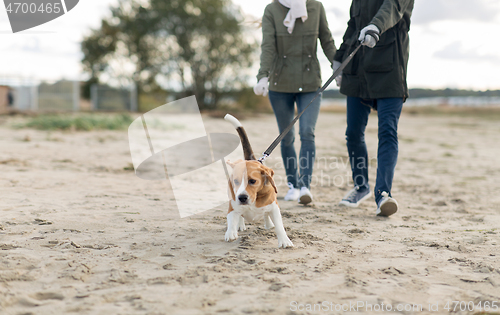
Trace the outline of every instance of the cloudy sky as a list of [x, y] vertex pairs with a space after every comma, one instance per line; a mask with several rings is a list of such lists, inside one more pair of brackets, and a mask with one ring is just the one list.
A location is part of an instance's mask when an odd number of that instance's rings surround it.
[[[500, 0], [417, 0], [413, 14], [410, 34], [411, 46], [408, 79], [410, 87], [437, 88], [459, 88], [483, 90], [490, 89], [500, 89], [500, 46], [498, 42], [500, 27]], [[81, 73], [80, 60], [82, 56], [79, 47], [80, 40], [87, 34], [90, 27], [97, 27], [101, 18], [109, 14], [108, 6], [117, 0], [81, 0], [77, 7], [62, 17], [31, 30], [20, 33], [12, 34], [5, 9], [0, 6], [0, 82], [7, 77], [23, 76], [36, 79], [85, 78]], [[323, 1], [327, 12], [327, 16], [337, 47], [341, 44], [342, 38], [348, 18], [350, 0]], [[269, 0], [233, 0], [249, 17], [260, 18]], [[331, 71], [325, 57], [320, 53], [324, 79], [328, 77]], [[255, 30], [256, 36], [260, 37], [259, 30]]]

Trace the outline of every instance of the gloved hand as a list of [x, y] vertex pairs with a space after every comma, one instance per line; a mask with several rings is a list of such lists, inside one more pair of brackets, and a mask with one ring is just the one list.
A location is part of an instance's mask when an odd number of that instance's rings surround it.
[[[336, 84], [339, 88], [341, 86], [342, 76], [342, 71], [336, 78], [335, 76]], [[337, 61], [333, 61], [332, 68], [334, 73], [341, 65], [341, 63]]]
[[380, 37], [380, 31], [377, 26], [373, 25], [374, 24], [369, 24], [369, 25], [363, 28], [360, 33], [358, 40], [361, 41], [361, 44], [370, 47], [368, 48], [373, 48], [377, 43]]
[[254, 87], [254, 92], [256, 95], [260, 95], [264, 96], [264, 97], [268, 95], [269, 88], [268, 87], [268, 77], [263, 77], [265, 78], [260, 79], [256, 85]]

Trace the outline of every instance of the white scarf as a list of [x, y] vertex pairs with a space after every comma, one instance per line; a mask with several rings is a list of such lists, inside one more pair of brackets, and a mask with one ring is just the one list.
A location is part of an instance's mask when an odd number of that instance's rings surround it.
[[301, 18], [304, 23], [307, 20], [308, 16], [307, 12], [306, 3], [307, 0], [278, 0], [282, 5], [290, 9], [283, 22], [287, 29], [290, 34], [292, 33], [294, 28], [295, 24], [297, 18]]

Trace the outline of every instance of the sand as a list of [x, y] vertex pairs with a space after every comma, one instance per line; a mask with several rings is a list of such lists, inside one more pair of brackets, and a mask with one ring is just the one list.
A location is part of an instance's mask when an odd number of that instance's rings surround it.
[[[454, 313], [473, 314], [488, 304], [488, 311], [500, 306], [500, 264], [499, 260], [500, 192], [500, 124], [496, 120], [470, 117], [403, 115], [400, 122], [400, 155], [392, 194], [400, 203], [400, 210], [390, 218], [375, 217], [375, 203], [371, 199], [355, 209], [338, 207], [337, 203], [350, 187], [344, 132], [344, 114], [321, 113], [317, 128], [317, 161], [315, 169], [314, 204], [306, 207], [282, 200], [286, 192], [278, 149], [266, 163], [275, 168], [284, 225], [295, 245], [294, 249], [278, 249], [274, 231], [263, 230], [263, 224], [249, 225], [236, 242], [224, 242], [226, 205], [181, 220], [174, 206], [174, 197], [166, 181], [147, 181], [137, 178], [132, 170], [126, 131], [52, 132], [9, 128], [16, 118], [0, 117], [0, 314], [339, 314], [345, 312], [383, 314], [390, 304], [393, 311], [384, 313], [425, 314]], [[261, 153], [278, 133], [274, 117], [269, 114], [243, 120], [255, 150]], [[367, 131], [370, 158], [376, 155], [377, 118], [372, 114]], [[231, 126], [222, 120], [205, 116], [204, 121], [209, 132], [234, 132]], [[374, 187], [375, 167], [370, 168], [370, 184]]]

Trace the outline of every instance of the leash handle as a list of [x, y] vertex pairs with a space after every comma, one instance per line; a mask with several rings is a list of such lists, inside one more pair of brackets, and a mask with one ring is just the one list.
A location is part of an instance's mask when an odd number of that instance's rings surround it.
[[357, 47], [354, 50], [342, 63], [340, 66], [320, 89], [316, 93], [314, 97], [310, 102], [293, 120], [283, 131], [273, 142], [267, 149], [263, 154], [263, 156], [258, 161], [262, 163], [268, 157], [269, 157], [272, 152], [283, 139], [292, 128], [297, 121], [307, 109], [314, 101], [332, 82], [338, 75], [340, 75], [343, 70], [360, 48], [362, 44], [358, 43]]
[[[372, 36], [375, 40], [376, 44], [378, 42], [380, 38], [380, 34], [376, 31], [372, 30], [367, 30], [365, 33], [365, 38], [367, 34], [368, 35]], [[361, 45], [364, 41], [364, 38], [362, 42], [361, 40]]]

